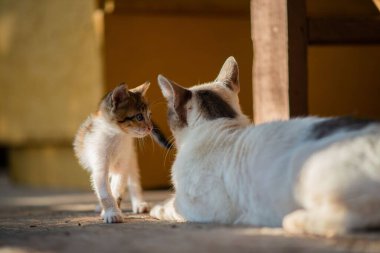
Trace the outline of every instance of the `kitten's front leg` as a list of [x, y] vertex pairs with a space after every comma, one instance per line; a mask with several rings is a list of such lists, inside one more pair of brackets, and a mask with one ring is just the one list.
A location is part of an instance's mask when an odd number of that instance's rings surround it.
[[92, 176], [93, 186], [103, 210], [101, 215], [105, 223], [119, 223], [123, 222], [123, 215], [116, 202], [112, 195], [109, 183], [108, 174], [108, 170], [105, 169], [101, 170], [96, 170], [92, 172]]
[[185, 220], [180, 214], [179, 215], [175, 209], [174, 201], [175, 203], [175, 197], [172, 197], [172, 198], [168, 200], [162, 205], [158, 205], [154, 206], [150, 212], [150, 216], [151, 216], [157, 219], [173, 221], [184, 222]]

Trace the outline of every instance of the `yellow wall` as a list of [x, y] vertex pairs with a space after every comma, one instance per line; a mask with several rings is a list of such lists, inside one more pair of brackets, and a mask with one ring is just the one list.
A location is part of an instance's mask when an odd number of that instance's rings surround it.
[[25, 1], [8, 1], [0, 0], [0, 144], [9, 148], [10, 160], [10, 175], [13, 182], [32, 186], [58, 188], [79, 188], [90, 189], [89, 176], [79, 165], [74, 155], [71, 144], [75, 133], [80, 124], [90, 112], [95, 110], [103, 91], [103, 78], [100, 46], [97, 39], [93, 19], [96, 3], [92, 0], [71, 1], [53, 0]]
[[354, 115], [362, 117], [380, 119], [380, 45], [373, 45], [371, 46], [314, 46], [309, 48], [309, 108], [310, 114], [323, 116], [344, 115]]
[[[361, 117], [366, 117], [380, 119], [380, 45], [315, 45], [309, 47], [308, 52], [309, 110], [310, 114], [323, 116], [344, 115], [355, 115]], [[308, 15], [314, 17], [337, 17], [350, 16], [350, 17], [379, 15], [379, 12], [371, 0], [307, 0]]]

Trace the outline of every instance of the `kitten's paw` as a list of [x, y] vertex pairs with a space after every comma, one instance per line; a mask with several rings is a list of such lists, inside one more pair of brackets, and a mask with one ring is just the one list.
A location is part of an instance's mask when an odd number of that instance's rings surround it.
[[150, 208], [149, 209], [149, 204], [146, 202], [141, 202], [136, 204], [134, 204], [132, 209], [133, 213], [137, 214], [142, 213], [148, 213]]
[[122, 213], [120, 209], [116, 209], [110, 208], [112, 209], [105, 210], [105, 211], [103, 210], [101, 215], [105, 223], [122, 223], [123, 221], [123, 217]]

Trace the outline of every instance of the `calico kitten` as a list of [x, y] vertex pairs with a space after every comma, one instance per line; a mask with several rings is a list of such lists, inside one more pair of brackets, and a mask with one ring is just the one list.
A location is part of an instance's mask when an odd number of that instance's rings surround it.
[[139, 178], [139, 171], [136, 151], [134, 148], [134, 138], [142, 138], [152, 133], [152, 136], [163, 146], [168, 148], [169, 144], [158, 129], [151, 121], [151, 113], [144, 96], [150, 84], [145, 83], [129, 91], [127, 85], [121, 84], [103, 98], [100, 104], [99, 109], [96, 113], [89, 116], [79, 129], [74, 141], [74, 149], [81, 165], [88, 170], [91, 174], [92, 185], [102, 207], [102, 213], [101, 215], [106, 223], [111, 223], [122, 222], [123, 218], [120, 206], [126, 184], [128, 184], [129, 191], [131, 198], [133, 213], [140, 213], [148, 211], [148, 204], [143, 200]]
[[223, 66], [216, 80], [210, 83], [184, 88], [162, 76], [158, 77], [159, 85], [168, 102], [168, 118], [178, 152], [172, 168], [172, 179], [175, 189], [175, 195], [164, 204], [155, 206], [149, 214], [159, 219], [183, 221], [246, 224], [257, 226], [278, 227], [283, 226], [285, 230], [294, 233], [306, 233], [330, 236], [366, 228], [380, 226], [380, 123], [346, 117], [328, 118], [309, 117], [275, 122], [254, 126], [242, 112], [239, 105], [238, 93], [240, 89], [238, 67], [234, 57], [229, 57]]

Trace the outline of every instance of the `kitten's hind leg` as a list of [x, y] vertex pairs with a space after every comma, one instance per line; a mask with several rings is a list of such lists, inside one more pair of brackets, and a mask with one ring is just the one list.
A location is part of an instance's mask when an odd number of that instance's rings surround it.
[[136, 171], [131, 172], [128, 177], [128, 185], [129, 193], [131, 198], [132, 208], [133, 213], [145, 213], [149, 211], [149, 207], [148, 203], [143, 200], [142, 194], [142, 190], [138, 173], [137, 169]]
[[125, 172], [127, 176], [127, 180], [126, 181], [128, 186], [129, 194], [131, 199], [132, 209], [133, 213], [145, 213], [149, 211], [149, 207], [148, 203], [143, 200], [142, 190], [140, 182], [139, 169], [136, 152], [135, 151], [133, 155], [126, 165], [125, 166], [128, 168]]

